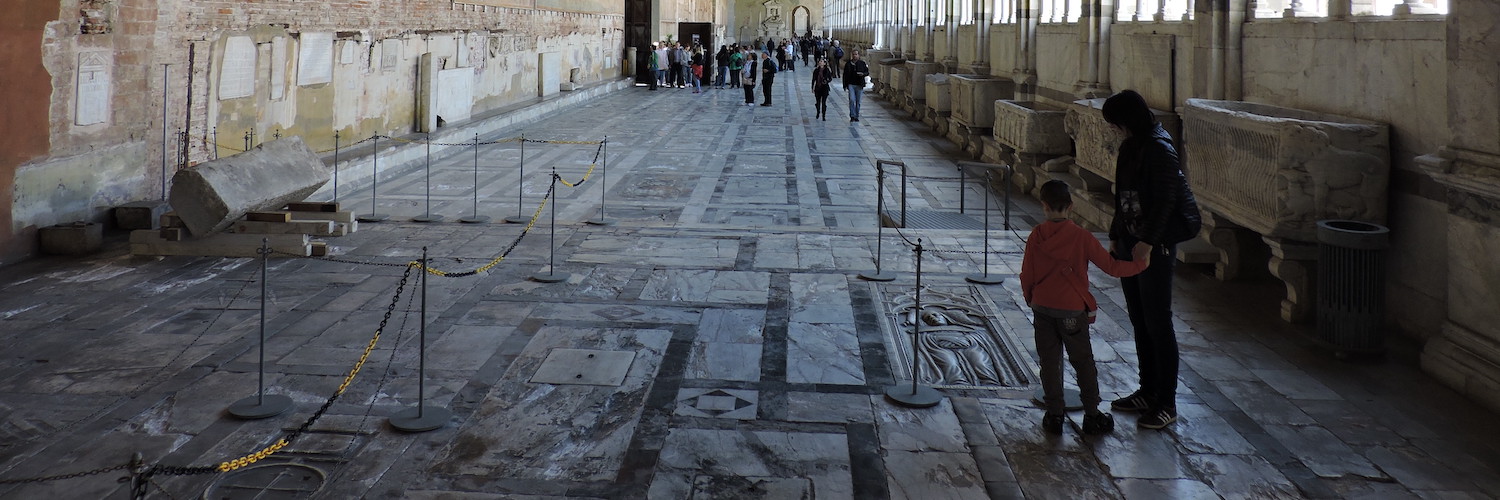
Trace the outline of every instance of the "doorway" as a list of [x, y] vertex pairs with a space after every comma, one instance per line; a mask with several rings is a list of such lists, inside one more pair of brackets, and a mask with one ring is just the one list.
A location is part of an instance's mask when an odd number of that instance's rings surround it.
[[624, 27], [625, 31], [624, 43], [627, 48], [632, 47], [636, 49], [635, 73], [635, 83], [644, 85], [650, 83], [655, 76], [649, 74], [649, 56], [652, 42], [651, 29], [651, 8], [652, 0], [626, 0], [625, 7]]
[[692, 23], [678, 23], [678, 40], [686, 44], [696, 43], [701, 45], [707, 53], [712, 54], [715, 49], [713, 34], [713, 24], [704, 22]]

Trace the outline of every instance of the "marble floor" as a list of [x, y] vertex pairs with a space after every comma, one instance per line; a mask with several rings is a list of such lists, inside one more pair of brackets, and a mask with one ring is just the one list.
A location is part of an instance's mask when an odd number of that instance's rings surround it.
[[[741, 90], [627, 89], [557, 114], [525, 129], [528, 140], [609, 141], [590, 180], [569, 188], [586, 174], [599, 148], [588, 144], [527, 144], [524, 173], [518, 143], [495, 144], [434, 162], [431, 173], [410, 169], [383, 182], [374, 208], [366, 185], [342, 186], [346, 207], [394, 216], [330, 242], [332, 259], [273, 258], [266, 268], [265, 393], [289, 397], [294, 406], [279, 417], [246, 421], [227, 416], [226, 407], [258, 391], [261, 262], [254, 259], [130, 257], [118, 236], [102, 254], [81, 258], [38, 258], [0, 271], [0, 498], [127, 498], [131, 485], [119, 482], [133, 453], [161, 467], [140, 485], [151, 498], [771, 498], [775, 499], [1166, 498], [1493, 498], [1500, 495], [1500, 437], [1494, 415], [1438, 383], [1414, 365], [1420, 345], [1393, 337], [1384, 363], [1342, 363], [1313, 345], [1311, 327], [1280, 322], [1278, 286], [1268, 281], [1218, 282], [1201, 266], [1177, 270], [1175, 322], [1181, 344], [1180, 421], [1163, 431], [1142, 430], [1124, 413], [1112, 435], [1082, 436], [1076, 411], [1062, 437], [1042, 433], [1029, 319], [1015, 281], [1022, 239], [1040, 214], [1034, 199], [1017, 198], [1012, 230], [876, 229], [874, 160], [903, 160], [914, 175], [908, 201], [913, 209], [981, 214], [985, 190], [958, 182], [955, 148], [883, 101], [867, 98], [861, 123], [849, 123], [844, 93], [834, 91], [829, 120], [814, 120], [806, 69], [778, 77], [774, 107], [744, 106]], [[916, 288], [917, 240], [922, 241], [922, 286], [972, 303], [1022, 372], [1007, 385], [949, 384], [936, 407], [916, 409], [891, 404], [882, 393], [909, 380], [890, 339], [891, 299]], [[1116, 281], [1096, 272], [1093, 291], [1103, 303], [1093, 338], [1106, 399], [1134, 390], [1135, 354]], [[435, 431], [408, 433], [392, 429], [388, 417], [420, 404], [424, 412], [452, 411]], [[478, 275], [421, 280], [404, 266], [426, 249], [437, 269], [459, 273], [505, 258]], [[296, 439], [258, 462], [229, 472], [181, 474], [255, 453], [288, 436]], [[455, 223], [474, 210], [495, 218], [540, 213], [537, 225]], [[971, 285], [964, 278], [979, 272], [1005, 278], [999, 285]], [[889, 284], [859, 279], [874, 269], [877, 249]], [[103, 469], [103, 473], [33, 482], [15, 480]], [[337, 399], [323, 407], [356, 365], [361, 368]], [[430, 211], [447, 222], [404, 222]]]

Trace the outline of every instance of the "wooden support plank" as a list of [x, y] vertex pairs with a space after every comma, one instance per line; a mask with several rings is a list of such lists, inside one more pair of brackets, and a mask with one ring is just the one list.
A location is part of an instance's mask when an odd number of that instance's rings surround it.
[[162, 228], [184, 228], [186, 227], [180, 217], [174, 212], [168, 212], [160, 215], [159, 226]]
[[267, 222], [289, 222], [292, 218], [290, 212], [250, 212], [245, 215], [244, 220], [248, 221]]
[[336, 202], [292, 202], [287, 204], [286, 210], [294, 212], [298, 211], [319, 212], [336, 212], [340, 211], [340, 204]]
[[[355, 222], [355, 217], [353, 213], [348, 211], [326, 212], [296, 211], [289, 211], [291, 220], [328, 220], [341, 223], [350, 223]], [[351, 225], [350, 233], [355, 230]]]
[[170, 255], [236, 257], [259, 257], [257, 251], [261, 246], [263, 238], [267, 240], [271, 248], [282, 255], [309, 256], [311, 252], [308, 235], [303, 234], [277, 235], [217, 233], [202, 238], [177, 241], [169, 241], [162, 238], [159, 230], [135, 230], [130, 234], [131, 250], [133, 255]]
[[278, 222], [238, 221], [230, 227], [231, 232], [243, 234], [247, 233], [260, 234], [304, 234], [320, 236], [328, 236], [334, 234], [336, 223], [331, 221], [307, 220], [292, 220], [284, 223]]
[[181, 241], [184, 237], [185, 228], [161, 228], [159, 233], [161, 238], [168, 241]]

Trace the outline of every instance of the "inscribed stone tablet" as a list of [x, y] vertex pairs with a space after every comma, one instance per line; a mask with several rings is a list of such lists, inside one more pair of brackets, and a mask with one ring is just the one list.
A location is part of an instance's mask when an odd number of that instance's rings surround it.
[[353, 64], [355, 61], [358, 42], [351, 40], [346, 40], [341, 42], [339, 64]]
[[397, 67], [402, 55], [402, 41], [398, 39], [388, 39], [381, 42], [381, 70], [393, 70]]
[[287, 73], [286, 68], [288, 55], [286, 37], [276, 37], [272, 39], [271, 50], [270, 89], [270, 98], [274, 100], [282, 99], [285, 93]]
[[297, 85], [302, 86], [331, 82], [332, 76], [333, 40], [333, 33], [327, 32], [319, 33], [301, 33], [298, 57], [298, 66]]
[[247, 97], [252, 95], [254, 90], [254, 73], [256, 66], [256, 47], [252, 39], [247, 36], [234, 36], [227, 40], [222, 62], [219, 86], [219, 99], [223, 100]]
[[110, 111], [110, 52], [84, 52], [79, 54], [76, 91], [75, 120], [76, 125], [89, 125], [107, 121]]

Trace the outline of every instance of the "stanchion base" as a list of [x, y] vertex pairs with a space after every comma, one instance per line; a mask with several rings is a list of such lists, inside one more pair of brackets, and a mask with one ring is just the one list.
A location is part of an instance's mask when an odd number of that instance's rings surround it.
[[597, 220], [589, 220], [584, 222], [589, 225], [606, 226], [612, 226], [616, 224], [616, 221], [611, 219], [601, 219]]
[[894, 274], [887, 272], [880, 272], [878, 273], [863, 273], [858, 275], [858, 278], [870, 281], [886, 282], [895, 280]]
[[415, 407], [405, 409], [390, 417], [388, 421], [393, 428], [406, 432], [423, 432], [437, 429], [446, 425], [452, 417], [452, 412], [446, 408], [424, 406], [420, 408]]
[[227, 411], [231, 415], [241, 419], [251, 420], [267, 418], [281, 414], [292, 406], [292, 401], [289, 397], [281, 395], [257, 395], [241, 399], [230, 405]]
[[492, 219], [488, 216], [473, 216], [469, 217], [464, 217], [459, 219], [460, 223], [477, 224], [488, 223]]
[[524, 224], [530, 222], [531, 218], [518, 215], [516, 216], [506, 217], [503, 221], [507, 223], [518, 224]]
[[940, 403], [943, 398], [942, 393], [930, 387], [917, 384], [915, 394], [911, 383], [892, 385], [885, 390], [885, 397], [894, 403], [904, 406], [918, 408], [925, 408], [935, 406]]
[[982, 274], [976, 274], [965, 277], [966, 281], [971, 283], [988, 285], [999, 284], [1003, 282], [1003, 278], [994, 275]]
[[389, 219], [389, 215], [385, 214], [380, 214], [371, 214], [360, 216], [358, 216], [356, 220], [360, 222], [374, 223], [375, 222], [381, 222], [385, 221]]
[[557, 273], [549, 272], [544, 274], [540, 273], [532, 276], [531, 279], [538, 282], [545, 283], [555, 283], [568, 280], [570, 277], [570, 273]]
[[439, 215], [425, 215], [412, 218], [412, 222], [425, 223], [439, 222], [443, 221], [446, 217]]
[[[1065, 410], [1074, 411], [1079, 410], [1083, 408], [1079, 391], [1071, 388], [1064, 388], [1064, 402]], [[1045, 405], [1044, 398], [1045, 392], [1039, 388], [1033, 395], [1033, 401], [1040, 405]]]

